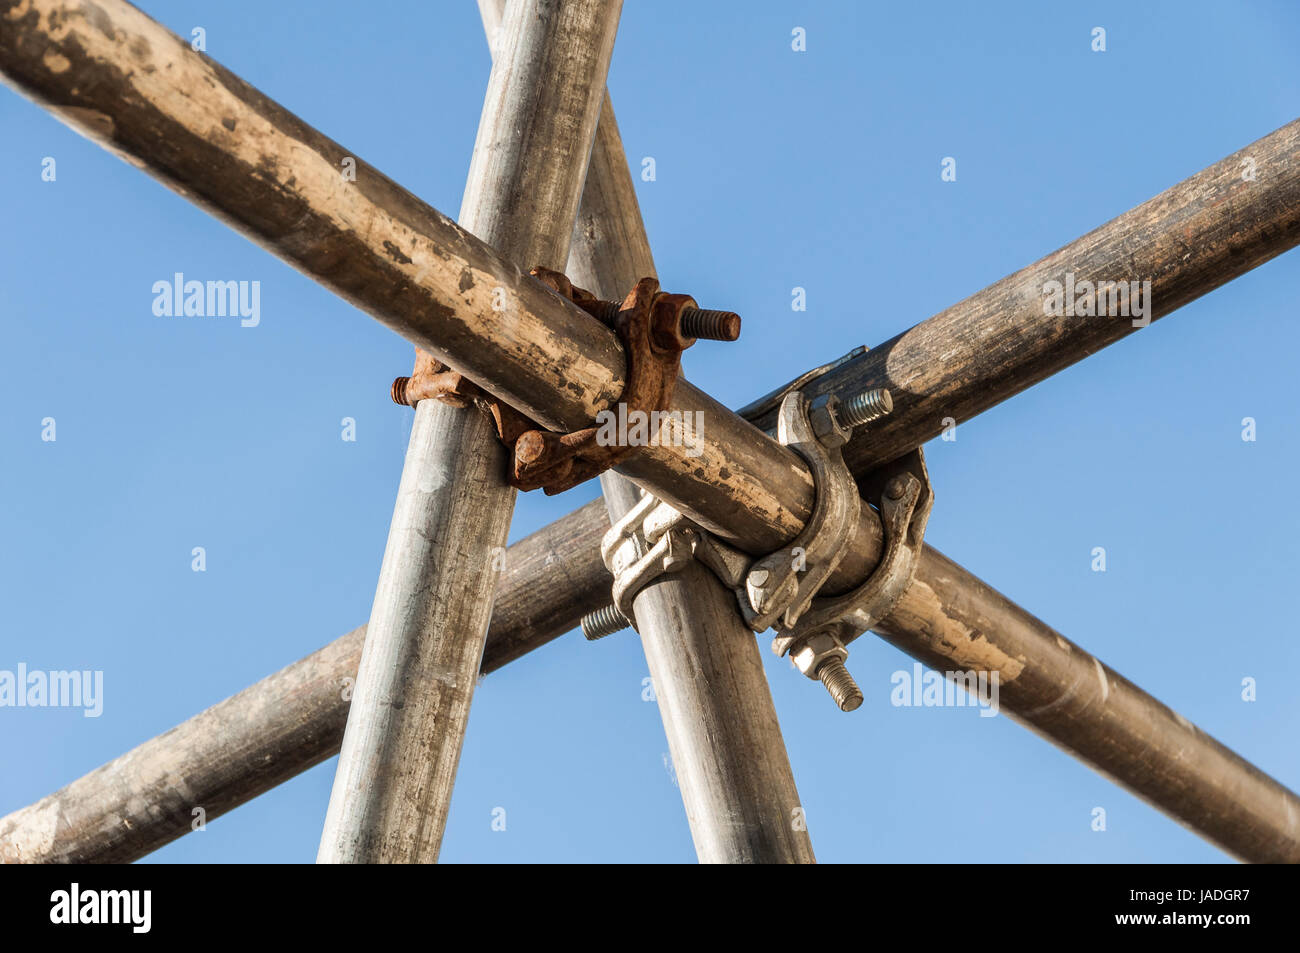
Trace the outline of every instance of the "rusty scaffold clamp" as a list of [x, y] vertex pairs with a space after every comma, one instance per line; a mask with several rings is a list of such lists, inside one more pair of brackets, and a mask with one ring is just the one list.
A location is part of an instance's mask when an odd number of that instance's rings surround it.
[[[887, 390], [870, 390], [842, 402], [833, 394], [809, 399], [799, 388], [809, 383], [807, 375], [744, 412], [756, 420], [777, 407], [776, 438], [806, 459], [817, 487], [814, 512], [796, 538], [776, 552], [755, 558], [703, 530], [665, 502], [647, 496], [605, 535], [601, 553], [615, 578], [613, 604], [582, 619], [588, 639], [604, 636], [633, 622], [632, 601], [638, 591], [658, 575], [679, 569], [692, 557], [706, 566], [736, 595], [744, 622], [757, 633], [774, 628], [773, 651], [786, 655], [805, 676], [822, 681], [842, 711], [859, 707], [863, 696], [845, 667], [848, 644], [888, 615], [913, 579], [934, 497], [920, 447], [855, 481], [841, 454], [853, 428], [891, 412], [893, 405]], [[847, 593], [823, 594], [823, 587], [840, 562], [858, 524], [864, 498], [879, 511], [885, 544], [881, 559], [868, 578]]]
[[[624, 346], [628, 377], [619, 400], [630, 418], [637, 410], [647, 415], [668, 410], [680, 369], [681, 353], [699, 338], [733, 341], [739, 337], [740, 317], [732, 312], [700, 309], [690, 295], [662, 293], [656, 278], [642, 278], [622, 303], [605, 301], [574, 285], [563, 274], [539, 267], [530, 273], [549, 288], [615, 330]], [[390, 392], [395, 403], [413, 405], [421, 399], [434, 398], [456, 406], [476, 405], [492, 417], [499, 437], [510, 453], [508, 483], [521, 490], [542, 489], [549, 495], [565, 491], [615, 466], [635, 448], [623, 440], [601, 440], [601, 428], [594, 425], [567, 434], [550, 431], [418, 348], [412, 376], [395, 379]]]

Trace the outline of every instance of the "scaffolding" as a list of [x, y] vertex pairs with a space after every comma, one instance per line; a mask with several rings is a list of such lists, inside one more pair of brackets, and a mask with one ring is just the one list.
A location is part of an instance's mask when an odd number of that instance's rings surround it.
[[[1285, 126], [1084, 236], [876, 347], [851, 352], [736, 413], [665, 371], [653, 411], [710, 422], [695, 441], [621, 447], [600, 476], [604, 497], [505, 549], [516, 484], [538, 461], [590, 477], [592, 421], [645, 388], [645, 364], [666, 326], [688, 347], [695, 301], [661, 292], [606, 85], [621, 0], [479, 1], [495, 58], [458, 225], [358, 159], [353, 181], [339, 178], [340, 161], [353, 155], [122, 0], [25, 0], [0, 25], [0, 71], [8, 84], [406, 338], [417, 348], [416, 381], [449, 373], [457, 382], [415, 401], [416, 414], [370, 621], [364, 626], [0, 822], [2, 861], [129, 862], [188, 832], [195, 803], [213, 818], [341, 751], [318, 861], [425, 862], [437, 859], [476, 679], [568, 631], [624, 593], [614, 625], [633, 620], [646, 652], [697, 852], [702, 862], [813, 862], [809, 832], [790, 818], [800, 803], [754, 635], [776, 620], [779, 641], [849, 710], [855, 689], [842, 663], [845, 646], [868, 628], [928, 666], [996, 674], [1003, 708], [1019, 721], [1229, 853], [1246, 861], [1300, 861], [1300, 799], [1285, 787], [921, 540], [928, 486], [919, 446], [1134, 331], [1137, 321], [1064, 319], [1044, 312], [1041, 290], [1052, 281], [1149, 282], [1146, 321], [1159, 318], [1300, 243], [1300, 120]], [[788, 598], [764, 586], [765, 562], [805, 543], [810, 557], [790, 572]], [[611, 547], [622, 541], [640, 560], [663, 546], [663, 565], [629, 589]], [[828, 545], [832, 497], [852, 514]], [[653, 327], [652, 344], [636, 343], [634, 327]], [[1254, 159], [1255, 178], [1240, 176], [1244, 157]], [[916, 486], [905, 516], [894, 505]], [[853, 418], [854, 399], [877, 409]], [[337, 687], [356, 677], [350, 701]], [[827, 622], [800, 629], [819, 610]]]

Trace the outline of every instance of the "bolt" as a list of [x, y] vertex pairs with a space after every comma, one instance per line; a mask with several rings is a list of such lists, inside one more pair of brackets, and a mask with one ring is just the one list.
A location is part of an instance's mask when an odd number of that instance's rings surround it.
[[694, 552], [692, 546], [695, 535], [690, 529], [670, 529], [666, 535], [667, 541], [667, 551], [662, 560], [662, 565], [665, 572], [677, 572], [686, 568], [694, 559]]
[[616, 633], [628, 627], [631, 623], [616, 606], [610, 604], [588, 613], [581, 618], [580, 625], [586, 640], [594, 641]]
[[825, 394], [813, 398], [808, 407], [808, 420], [814, 434], [820, 443], [829, 450], [843, 446], [851, 436], [851, 427], [841, 423], [842, 410], [839, 399], [833, 394]]
[[615, 328], [617, 317], [622, 308], [621, 302], [605, 301], [599, 301], [597, 305], [596, 317], [603, 323], [610, 328]]
[[410, 379], [409, 377], [397, 377], [393, 382], [390, 392], [391, 398], [396, 404], [403, 405], [407, 404], [406, 392]]
[[885, 488], [885, 494], [889, 499], [894, 500], [902, 499], [906, 492], [907, 486], [907, 482], [902, 476], [891, 478]]
[[[683, 337], [708, 340], [729, 341], [736, 341], [740, 335], [741, 318], [738, 314], [728, 311], [693, 308], [687, 308], [681, 312], [681, 333]], [[617, 317], [622, 309], [622, 302], [603, 301], [598, 303], [597, 318], [612, 329], [616, 324]]]
[[735, 341], [740, 336], [741, 319], [739, 315], [730, 311], [690, 308], [683, 312], [681, 322], [681, 331], [683, 336], [706, 340]]
[[841, 402], [839, 409], [839, 417], [844, 426], [852, 428], [882, 417], [890, 413], [893, 408], [892, 397], [887, 389], [873, 389], [858, 394]]
[[847, 712], [857, 709], [863, 703], [863, 695], [843, 661], [835, 658], [825, 660], [816, 673], [833, 698], [840, 710]]

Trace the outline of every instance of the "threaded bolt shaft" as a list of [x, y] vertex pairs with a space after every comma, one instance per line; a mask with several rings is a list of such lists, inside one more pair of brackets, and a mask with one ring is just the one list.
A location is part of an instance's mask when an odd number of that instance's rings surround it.
[[878, 388], [857, 394], [846, 400], [840, 401], [839, 416], [844, 426], [853, 428], [889, 414], [893, 408], [892, 398], [888, 389]]
[[[739, 339], [742, 318], [734, 312], [708, 309], [688, 308], [681, 313], [681, 335], [685, 337], [707, 340], [732, 341]], [[596, 317], [609, 328], [614, 328], [622, 306], [622, 302], [600, 301], [596, 309]]]
[[396, 404], [403, 405], [407, 404], [406, 392], [410, 379], [409, 377], [397, 377], [393, 382], [390, 392], [391, 398]]
[[597, 305], [596, 317], [604, 324], [612, 329], [616, 326], [617, 317], [622, 308], [621, 302], [609, 301], [600, 301]]
[[590, 641], [594, 641], [616, 633], [628, 627], [631, 623], [615, 605], [611, 604], [588, 613], [582, 617], [580, 624], [585, 638]]
[[834, 658], [823, 663], [816, 674], [830, 693], [840, 710], [847, 712], [857, 709], [863, 703], [863, 694], [842, 661]]
[[693, 308], [683, 312], [681, 322], [681, 331], [683, 336], [706, 340], [729, 341], [737, 340], [740, 333], [741, 319], [738, 314], [729, 311]]

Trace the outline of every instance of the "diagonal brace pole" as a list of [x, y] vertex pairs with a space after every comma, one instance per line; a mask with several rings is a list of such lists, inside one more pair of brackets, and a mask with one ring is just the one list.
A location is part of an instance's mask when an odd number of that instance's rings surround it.
[[[319, 852], [320, 862], [425, 862], [437, 859], [490, 618], [500, 554], [504, 552], [516, 492], [505, 483], [505, 454], [486, 416], [473, 407], [459, 408], [424, 399], [418, 405]], [[545, 0], [515, 4], [504, 30], [504, 50], [492, 69], [460, 217], [461, 225], [512, 259], [556, 268], [565, 262], [599, 113], [622, 0]]]
[[[344, 151], [123, 3], [107, 2], [67, 8], [50, 0], [24, 2], [21, 25], [0, 33], [0, 68], [10, 82], [107, 147], [137, 157], [150, 171], [395, 328], [438, 318], [450, 300], [418, 276], [413, 281], [376, 252], [382, 240], [439, 232], [443, 253], [427, 274], [453, 285], [471, 247], [430, 218], [433, 212], [367, 167], [364, 196], [338, 196], [318, 172]], [[1124, 681], [1074, 695], [1096, 660], [956, 566], [928, 556], [920, 568], [925, 591], [889, 621], [909, 653], [956, 662], [976, 657], [1003, 672], [1004, 702], [1052, 738], [1241, 857], [1267, 859], [1296, 856], [1295, 796], [1160, 706], [1125, 711], [1116, 701], [1119, 688], [1133, 698], [1151, 698]], [[974, 326], [955, 325], [965, 352], [1002, 326], [1019, 336], [1051, 333], [1056, 357], [1035, 366], [1039, 377], [1089, 353], [1034, 314], [1041, 303], [1029, 290], [1069, 260], [1082, 275], [1109, 255], [1111, 276], [1117, 264], [1155, 276], [1156, 317], [1295, 245], [1300, 235], [1295, 122], [998, 285], [1005, 313], [980, 312]], [[891, 347], [887, 355], [889, 373], [924, 360], [926, 346]], [[1264, 175], [1248, 189], [1238, 182], [1242, 155], [1259, 156]], [[973, 374], [946, 391], [977, 401], [982, 382]], [[41, 65], [45, 51], [54, 48], [69, 61], [69, 69], [55, 75]], [[1217, 751], [1220, 767], [1209, 773], [1188, 768], [1205, 751]], [[262, 154], [298, 157], [277, 170], [258, 165]], [[999, 382], [1023, 380], [1012, 360], [997, 368]], [[87, 30], [83, 9], [91, 9], [112, 31]], [[153, 71], [122, 67], [139, 54], [156, 59]], [[515, 657], [529, 645], [528, 637], [510, 637], [507, 657]], [[217, 127], [240, 116], [241, 137], [225, 136]], [[370, 246], [349, 228], [364, 221]], [[174, 88], [179, 78], [193, 91], [181, 97]], [[510, 270], [498, 263], [487, 270], [506, 277]], [[961, 319], [965, 303], [949, 310], [949, 317]], [[930, 341], [930, 349], [958, 342]], [[1152, 744], [1160, 736], [1177, 744]]]

